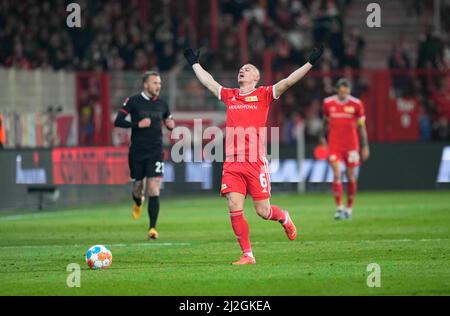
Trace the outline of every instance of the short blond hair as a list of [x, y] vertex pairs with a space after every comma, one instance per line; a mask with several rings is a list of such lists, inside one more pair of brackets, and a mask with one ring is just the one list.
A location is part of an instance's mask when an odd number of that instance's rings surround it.
[[155, 76], [156, 77], [160, 77], [160, 74], [156, 71], [149, 71], [145, 72], [142, 76], [142, 83], [148, 82], [146, 81], [151, 77]]

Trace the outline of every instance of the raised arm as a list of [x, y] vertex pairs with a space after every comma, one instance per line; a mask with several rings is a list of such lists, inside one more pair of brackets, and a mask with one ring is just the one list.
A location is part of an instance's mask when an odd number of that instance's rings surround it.
[[197, 77], [201, 83], [217, 97], [219, 97], [218, 92], [219, 94], [219, 89], [221, 85], [215, 81], [211, 74], [209, 73], [200, 65], [199, 60], [200, 56], [200, 52], [195, 53], [191, 48], [187, 48], [184, 52], [184, 55], [187, 61], [192, 67]]
[[323, 44], [319, 49], [315, 48], [311, 54], [307, 63], [300, 68], [295, 71], [289, 76], [279, 82], [275, 85], [276, 97], [279, 97], [287, 91], [291, 87], [303, 78], [313, 67], [318, 60], [319, 60], [323, 53], [324, 49]]

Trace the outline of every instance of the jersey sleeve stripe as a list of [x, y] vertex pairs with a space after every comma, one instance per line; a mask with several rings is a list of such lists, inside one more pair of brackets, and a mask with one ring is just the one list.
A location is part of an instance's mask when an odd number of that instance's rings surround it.
[[351, 96], [349, 96], [349, 100], [350, 100], [358, 104], [362, 104], [362, 101], [359, 99], [355, 97]]
[[127, 115], [129, 114], [129, 112], [123, 108], [121, 108], [120, 111], [121, 112]]
[[277, 100], [281, 97], [279, 96], [277, 96], [276, 91], [276, 85], [273, 85], [272, 91], [273, 95], [273, 99], [276, 100]]
[[218, 91], [218, 96], [217, 94], [218, 100], [221, 100], [222, 99], [221, 94], [223, 87], [221, 86], [219, 86]]

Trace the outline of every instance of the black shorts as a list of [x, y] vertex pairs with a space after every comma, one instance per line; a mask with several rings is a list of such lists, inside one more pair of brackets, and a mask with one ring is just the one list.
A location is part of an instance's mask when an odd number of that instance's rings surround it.
[[163, 177], [164, 173], [164, 163], [163, 154], [159, 153], [155, 155], [148, 156], [144, 156], [134, 153], [130, 151], [129, 156], [129, 162], [130, 176], [133, 181], [141, 181], [145, 178], [154, 178]]

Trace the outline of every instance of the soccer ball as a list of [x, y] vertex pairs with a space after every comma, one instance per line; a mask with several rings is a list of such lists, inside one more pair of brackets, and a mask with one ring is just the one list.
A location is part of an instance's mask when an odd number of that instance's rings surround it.
[[92, 269], [96, 270], [101, 269], [105, 269], [109, 267], [112, 263], [112, 254], [110, 250], [103, 245], [97, 245], [90, 247], [86, 254], [86, 262], [88, 266]]

